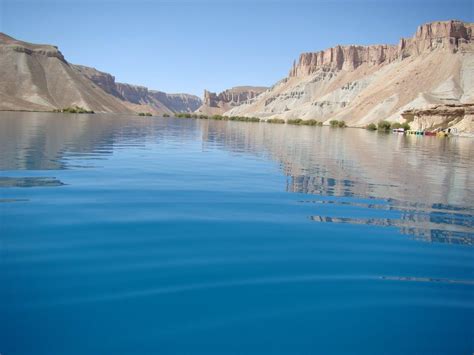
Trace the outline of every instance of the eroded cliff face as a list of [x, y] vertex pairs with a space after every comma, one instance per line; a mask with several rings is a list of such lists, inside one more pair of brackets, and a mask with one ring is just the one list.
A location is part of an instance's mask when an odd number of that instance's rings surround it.
[[202, 100], [197, 96], [188, 94], [180, 93], [171, 94], [160, 91], [150, 90], [149, 94], [157, 100], [161, 102], [169, 109], [173, 112], [193, 112], [199, 108], [202, 104]]
[[158, 114], [178, 112], [192, 112], [198, 108], [201, 104], [201, 99], [195, 95], [185, 94], [169, 94], [161, 91], [151, 90], [146, 87], [142, 86], [116, 82], [115, 77], [107, 73], [99, 71], [93, 68], [76, 65], [77, 69], [106, 92], [124, 102], [131, 109]]
[[336, 46], [323, 51], [301, 54], [298, 60], [293, 65], [288, 76], [250, 102], [231, 108], [225, 115], [257, 116], [263, 118], [292, 118], [315, 119], [328, 123], [331, 119], [344, 120], [348, 125], [361, 127], [369, 123], [385, 120], [403, 122], [401, 113], [407, 110], [427, 108], [434, 105], [474, 103], [474, 24], [453, 20], [425, 24], [419, 27], [412, 38], [402, 39], [395, 45], [347, 46]]
[[473, 40], [473, 24], [464, 23], [459, 21], [447, 21], [430, 23], [419, 26], [414, 36], [408, 39], [402, 38], [398, 45], [381, 45], [359, 46], [354, 45], [346, 46], [337, 46], [318, 52], [302, 53], [297, 62], [295, 61], [289, 73], [290, 77], [310, 75], [320, 69], [345, 70], [349, 71], [355, 69], [364, 64], [371, 66], [375, 66], [390, 63], [396, 60], [439, 48], [454, 51]]
[[302, 53], [299, 58], [298, 62], [294, 62], [293, 66], [289, 74], [290, 77], [305, 76], [312, 74], [320, 69], [339, 70], [353, 70], [365, 63], [372, 65], [378, 65], [386, 62], [390, 62], [396, 59], [398, 55], [398, 50], [396, 46], [384, 45], [376, 45], [372, 46], [338, 46], [318, 52], [308, 53]]
[[224, 91], [218, 94], [205, 90], [204, 89], [203, 104], [197, 111], [201, 113], [210, 114], [221, 114], [233, 107], [246, 103], [247, 104], [251, 103], [257, 96], [268, 89], [267, 87], [239, 86]]

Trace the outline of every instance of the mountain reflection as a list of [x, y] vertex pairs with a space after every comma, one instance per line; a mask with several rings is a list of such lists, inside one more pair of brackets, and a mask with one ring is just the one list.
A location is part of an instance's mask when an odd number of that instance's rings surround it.
[[381, 200], [384, 205], [350, 202], [314, 200], [315, 203], [344, 204], [359, 208], [359, 212], [380, 209], [398, 212], [399, 218], [365, 218], [322, 216], [315, 215], [310, 217], [314, 222], [360, 224], [399, 228], [400, 232], [418, 240], [433, 242], [473, 245], [474, 218], [473, 213], [474, 179], [470, 167], [474, 162], [471, 154], [474, 150], [474, 145], [471, 140], [465, 139], [446, 140], [378, 134], [361, 130], [343, 130], [314, 127], [288, 127], [251, 124], [240, 127], [233, 123], [222, 123], [218, 125], [206, 124], [204, 137], [220, 137], [225, 147], [236, 152], [246, 150], [256, 153], [268, 152], [272, 158], [280, 162], [285, 173], [288, 177], [287, 192], [358, 199]]
[[[354, 129], [333, 129], [326, 127], [300, 127], [254, 123], [177, 119], [145, 118], [115, 115], [67, 115], [40, 113], [0, 113], [0, 170], [58, 170], [94, 167], [116, 150], [134, 147], [146, 149], [148, 144], [165, 144], [170, 141], [188, 144], [199, 142], [203, 150], [214, 149], [224, 150], [234, 154], [252, 155], [277, 162], [288, 179], [286, 187], [287, 192], [326, 197], [345, 198], [335, 201], [312, 199], [300, 202], [348, 206], [367, 212], [367, 217], [312, 215], [311, 220], [322, 223], [344, 223], [394, 227], [416, 239], [432, 242], [469, 244], [473, 243], [474, 195], [473, 159], [474, 143], [469, 139], [442, 139], [431, 137], [387, 135]], [[0, 188], [11, 186], [61, 186], [61, 182], [51, 178], [14, 178], [6, 176], [0, 179]], [[382, 209], [397, 212], [398, 218], [378, 218], [371, 216], [371, 212]]]

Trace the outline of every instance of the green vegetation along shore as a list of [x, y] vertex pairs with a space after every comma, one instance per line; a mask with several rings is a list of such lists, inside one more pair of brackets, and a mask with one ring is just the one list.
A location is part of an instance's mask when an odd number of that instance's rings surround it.
[[[188, 113], [175, 113], [174, 118], [183, 118], [206, 119], [215, 120], [230, 121], [253, 122], [264, 122], [274, 124], [288, 124], [293, 125], [316, 126], [322, 126], [323, 122], [312, 119], [305, 120], [298, 118], [285, 120], [281, 118], [277, 118], [261, 119], [257, 117], [234, 116], [214, 115], [209, 116], [204, 114]], [[345, 121], [337, 121], [338, 123], [337, 127], [346, 127]], [[168, 115], [163, 117], [169, 117]]]
[[94, 111], [85, 109], [85, 108], [78, 106], [73, 106], [71, 107], [67, 107], [60, 109], [56, 109], [51, 112], [65, 113], [82, 114], [94, 114]]
[[[300, 118], [290, 119], [285, 120], [280, 118], [261, 119], [257, 117], [231, 116], [219, 115], [211, 115], [209, 116], [204, 114], [190, 113], [175, 113], [174, 118], [183, 118], [206, 119], [215, 120], [232, 121], [255, 122], [262, 122], [274, 124], [304, 125], [305, 126], [323, 126], [323, 122], [312, 119], [304, 120]], [[365, 128], [373, 131], [388, 132], [394, 129], [410, 130], [410, 127], [408, 123], [391, 122], [383, 120], [378, 122], [378, 124], [372, 123], [366, 126]], [[348, 127], [344, 120], [330, 120], [329, 123], [330, 127], [337, 128], [344, 128]], [[169, 115], [165, 114], [164, 117], [170, 117]]]
[[402, 129], [406, 131], [410, 130], [410, 125], [406, 122], [402, 123], [385, 121], [386, 120], [381, 120], [383, 121], [379, 121], [377, 125], [374, 123], [368, 124], [365, 128], [372, 131], [388, 132], [394, 129]]

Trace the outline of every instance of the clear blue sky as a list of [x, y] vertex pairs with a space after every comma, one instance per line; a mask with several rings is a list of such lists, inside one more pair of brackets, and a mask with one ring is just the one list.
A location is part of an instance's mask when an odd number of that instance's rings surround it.
[[42, 1], [0, 0], [0, 31], [25, 41], [58, 45], [69, 62], [91, 66], [114, 75], [118, 81], [141, 85], [169, 92], [188, 92], [202, 96], [203, 89], [218, 91], [237, 85], [272, 85], [286, 75], [293, 61], [301, 52], [321, 50], [337, 44], [358, 44], [397, 43], [400, 37], [412, 36], [419, 24], [437, 20], [456, 19], [474, 21], [474, 0], [360, 0], [306, 1], [236, 0], [114, 1], [71, 0], [55, 1]]

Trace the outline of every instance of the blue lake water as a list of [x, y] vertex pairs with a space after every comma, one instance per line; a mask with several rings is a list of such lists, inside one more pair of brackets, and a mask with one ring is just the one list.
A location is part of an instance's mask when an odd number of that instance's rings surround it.
[[0, 116], [0, 354], [472, 354], [474, 350], [474, 141], [469, 139], [403, 136], [359, 130], [184, 119], [146, 118], [115, 115], [75, 115], [3, 112]]

